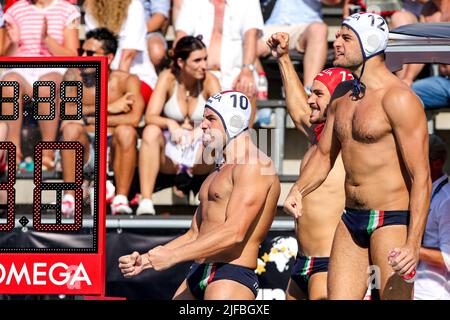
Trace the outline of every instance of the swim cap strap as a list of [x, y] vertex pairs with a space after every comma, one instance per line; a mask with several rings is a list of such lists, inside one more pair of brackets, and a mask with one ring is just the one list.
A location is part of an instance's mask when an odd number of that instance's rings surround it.
[[363, 60], [363, 66], [362, 64], [361, 74], [353, 80], [353, 85], [352, 92], [353, 96], [359, 97], [359, 96], [361, 93], [361, 79], [363, 75], [365, 67], [366, 60]]

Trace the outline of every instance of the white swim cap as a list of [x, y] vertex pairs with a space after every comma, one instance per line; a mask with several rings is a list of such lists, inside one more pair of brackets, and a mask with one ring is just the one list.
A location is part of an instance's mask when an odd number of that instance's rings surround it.
[[229, 139], [232, 139], [242, 132], [248, 129], [249, 122], [251, 114], [251, 103], [247, 96], [240, 92], [231, 90], [229, 91], [224, 91], [211, 96], [207, 101], [205, 107], [214, 111], [221, 119]]
[[373, 13], [355, 13], [344, 20], [341, 24], [350, 28], [355, 32], [359, 39], [363, 54], [364, 60], [365, 60], [384, 52], [387, 48], [389, 36], [389, 30], [385, 19], [380, 15]]

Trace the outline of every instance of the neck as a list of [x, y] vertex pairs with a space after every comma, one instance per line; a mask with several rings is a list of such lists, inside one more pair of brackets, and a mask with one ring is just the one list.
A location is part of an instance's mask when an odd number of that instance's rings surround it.
[[179, 81], [188, 91], [193, 92], [196, 90], [197, 90], [197, 79], [189, 75], [184, 72], [180, 72], [179, 77]]
[[432, 182], [436, 181], [437, 180], [443, 176], [444, 174], [443, 172], [439, 170], [440, 171], [435, 171], [431, 170], [431, 176]]
[[368, 88], [373, 88], [385, 85], [385, 83], [388, 74], [391, 75], [391, 73], [386, 66], [384, 61], [380, 56], [376, 56], [366, 60], [364, 67], [364, 71], [361, 77], [361, 72], [362, 72], [363, 68], [363, 64], [357, 67], [357, 69], [353, 71], [358, 78], [360, 77], [360, 81]]
[[251, 141], [251, 137], [248, 131], [244, 131], [237, 136], [229, 142], [224, 151], [223, 156], [226, 162], [227, 163], [232, 164], [243, 163], [239, 159], [244, 159], [248, 153], [249, 147], [254, 143]]

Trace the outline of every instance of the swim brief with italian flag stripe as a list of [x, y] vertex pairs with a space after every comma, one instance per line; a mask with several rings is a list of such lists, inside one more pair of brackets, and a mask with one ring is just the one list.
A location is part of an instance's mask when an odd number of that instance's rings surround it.
[[323, 272], [328, 272], [329, 257], [325, 257], [303, 256], [297, 255], [295, 263], [291, 274], [291, 278], [305, 294], [308, 294], [308, 286], [309, 280], [312, 275], [316, 273]]
[[373, 210], [360, 210], [348, 208], [345, 208], [344, 212], [341, 218], [357, 244], [362, 247], [367, 248], [370, 243], [370, 235], [376, 230], [382, 227], [392, 225], [409, 225], [410, 211], [406, 210], [393, 211]]
[[186, 279], [189, 289], [196, 299], [203, 300], [206, 288], [212, 282], [220, 280], [230, 280], [238, 282], [247, 287], [252, 291], [256, 298], [259, 286], [258, 278], [254, 270], [243, 266], [225, 263], [205, 263], [203, 264], [193, 263]]

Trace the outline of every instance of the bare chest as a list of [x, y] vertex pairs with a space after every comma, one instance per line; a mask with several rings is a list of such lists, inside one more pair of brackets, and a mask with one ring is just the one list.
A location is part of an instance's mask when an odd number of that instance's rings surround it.
[[391, 131], [391, 129], [385, 113], [380, 103], [375, 99], [364, 99], [357, 101], [347, 101], [337, 106], [334, 129], [338, 138], [341, 143], [352, 140], [367, 144], [374, 143], [378, 141]]
[[210, 174], [203, 184], [199, 192], [199, 199], [203, 206], [213, 204], [227, 203], [231, 193], [232, 189], [232, 165], [223, 165], [219, 171], [219, 169]]

